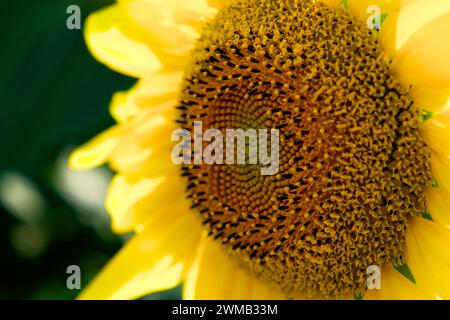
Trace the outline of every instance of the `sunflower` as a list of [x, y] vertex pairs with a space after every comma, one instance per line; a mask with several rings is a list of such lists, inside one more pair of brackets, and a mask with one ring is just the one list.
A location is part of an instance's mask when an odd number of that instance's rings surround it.
[[[110, 110], [117, 124], [75, 151], [70, 158], [70, 167], [85, 170], [107, 163], [118, 173], [111, 183], [106, 203], [116, 233], [134, 233], [132, 237], [81, 295], [81, 299], [131, 299], [184, 284], [183, 297], [187, 299], [295, 299], [308, 298], [423, 299], [450, 298], [450, 116], [448, 109], [450, 92], [450, 0], [399, 0], [120, 0], [115, 4], [93, 14], [86, 21], [85, 36], [89, 49], [98, 60], [116, 71], [138, 79], [132, 89], [114, 94]], [[271, 176], [260, 176], [257, 165], [184, 164], [176, 165], [171, 161], [172, 133], [181, 127], [192, 132], [195, 120], [210, 128], [276, 128], [280, 130], [279, 172]], [[381, 288], [373, 291], [366, 288], [369, 266], [381, 267]]]

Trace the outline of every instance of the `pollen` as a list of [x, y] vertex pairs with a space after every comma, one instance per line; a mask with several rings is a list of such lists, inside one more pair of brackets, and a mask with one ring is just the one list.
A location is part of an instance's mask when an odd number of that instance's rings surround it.
[[205, 27], [194, 51], [180, 98], [178, 123], [185, 129], [193, 131], [194, 122], [201, 121], [205, 129], [278, 129], [280, 133], [279, 170], [276, 175], [260, 175], [260, 165], [199, 164], [182, 166], [181, 174], [186, 182], [186, 193], [209, 233], [241, 267], [284, 291], [289, 298], [303, 292], [312, 297], [338, 298], [347, 295], [362, 296], [366, 290], [367, 268], [372, 265], [383, 267], [404, 264], [405, 235], [409, 217], [420, 215], [426, 207], [424, 189], [431, 184], [430, 153], [419, 132], [421, 118], [407, 87], [402, 86], [392, 75], [389, 62], [385, 60], [374, 30], [369, 30], [364, 22], [359, 22], [344, 10], [330, 8], [320, 1], [284, 0], [249, 0], [237, 2], [222, 10]]

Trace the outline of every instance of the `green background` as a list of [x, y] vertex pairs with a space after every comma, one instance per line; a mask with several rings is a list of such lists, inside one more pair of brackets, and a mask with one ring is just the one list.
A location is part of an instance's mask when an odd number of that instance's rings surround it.
[[[84, 43], [82, 30], [70, 30], [66, 29], [67, 7], [73, 3], [80, 7], [83, 21], [92, 12], [113, 2], [105, 0], [67, 1], [63, 0], [17, 0], [0, 2], [1, 23], [0, 75], [0, 176], [3, 199], [0, 204], [0, 299], [74, 299], [80, 291], [66, 288], [66, 268], [73, 264], [81, 267], [83, 288], [121, 246], [126, 237], [120, 238], [112, 233], [104, 209], [97, 210], [85, 205], [76, 197], [65, 194], [62, 185], [54, 178], [64, 168], [67, 154], [77, 146], [114, 123], [107, 110], [112, 93], [129, 88], [135, 80], [119, 75], [94, 60], [89, 53]], [[7, 202], [18, 194], [10, 177], [26, 185], [41, 198], [39, 215], [29, 216], [16, 212]], [[180, 289], [152, 296], [147, 298], [178, 298]], [[100, 173], [103, 180], [111, 178], [112, 174], [104, 167]], [[75, 191], [88, 187], [79, 181]]]

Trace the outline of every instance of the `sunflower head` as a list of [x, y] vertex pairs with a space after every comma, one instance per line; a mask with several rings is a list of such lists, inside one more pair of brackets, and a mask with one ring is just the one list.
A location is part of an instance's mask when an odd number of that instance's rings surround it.
[[[450, 235], [448, 231], [450, 206], [450, 118], [445, 107], [450, 95], [450, 67], [446, 51], [450, 46], [450, 5], [449, 1], [397, 0], [232, 0], [228, 1], [200, 0], [125, 0], [91, 18], [87, 35], [89, 45], [98, 58], [118, 70], [140, 78], [138, 84], [130, 92], [115, 96], [112, 109], [119, 123], [115, 127], [78, 151], [72, 158], [72, 166], [84, 168], [108, 161], [119, 172], [112, 185], [107, 203], [117, 232], [135, 231], [136, 235], [86, 292], [83, 297], [133, 297], [174, 286], [185, 280], [185, 298], [346, 298], [350, 297], [417, 298], [450, 297]], [[279, 141], [278, 171], [272, 175], [261, 174], [262, 163], [241, 164], [197, 162], [174, 166], [171, 161], [170, 133], [183, 128], [195, 136], [198, 122], [205, 131], [216, 128], [225, 136], [227, 130], [277, 130]], [[367, 290], [368, 269], [375, 265], [381, 268], [381, 291]], [[246, 144], [245, 150], [237, 150], [232, 157], [251, 153]], [[374, 21], [379, 22], [376, 28], [368, 26]]]
[[280, 130], [280, 170], [275, 176], [261, 176], [254, 165], [188, 165], [181, 170], [188, 186], [187, 192], [210, 234], [221, 242], [238, 262], [250, 271], [276, 284], [289, 295], [294, 295], [306, 289], [311, 295], [338, 296], [345, 294], [361, 294], [365, 291], [368, 267], [403, 264], [403, 249], [408, 216], [420, 216], [425, 208], [424, 190], [430, 183], [430, 153], [419, 133], [420, 114], [408, 92], [394, 77], [373, 32], [345, 11], [331, 9], [320, 2], [252, 0], [238, 3], [222, 11], [206, 27], [197, 45], [187, 76], [180, 105], [181, 112], [178, 122], [194, 132], [194, 122], [201, 121], [206, 128], [235, 128], [244, 129], [275, 128]]

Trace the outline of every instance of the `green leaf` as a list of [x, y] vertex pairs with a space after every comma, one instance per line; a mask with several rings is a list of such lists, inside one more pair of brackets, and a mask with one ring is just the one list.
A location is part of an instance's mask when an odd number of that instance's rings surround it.
[[432, 187], [437, 188], [439, 187], [439, 183], [437, 179], [435, 178], [433, 179], [432, 180]]
[[348, 9], [349, 7], [349, 0], [341, 0], [341, 5], [344, 9]]
[[355, 300], [363, 300], [364, 297], [364, 293], [362, 292], [354, 292], [353, 296]]
[[380, 17], [381, 27], [387, 18], [388, 16], [388, 13], [384, 13], [383, 14], [382, 13]]
[[395, 269], [399, 272], [405, 277], [413, 283], [416, 284], [416, 281], [411, 271], [406, 263], [401, 265], [395, 266]]
[[422, 121], [424, 122], [431, 119], [434, 115], [434, 113], [430, 111], [424, 110], [422, 112]]
[[422, 216], [423, 218], [428, 220], [433, 221], [433, 219], [431, 213], [426, 209], [422, 211]]

